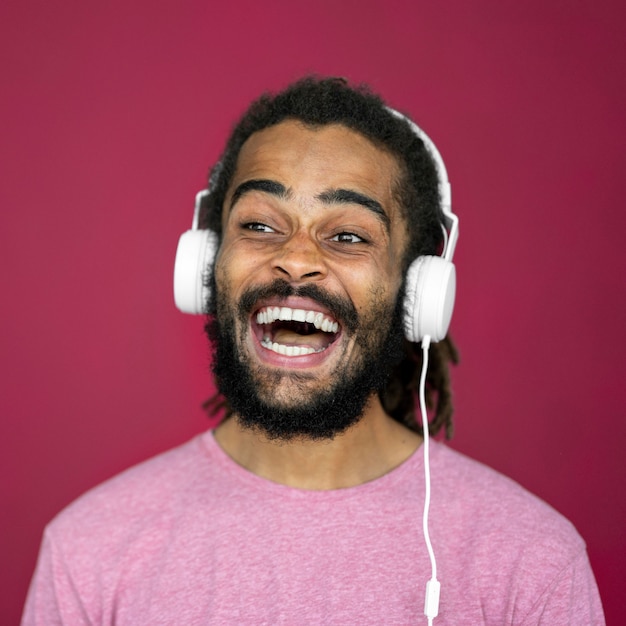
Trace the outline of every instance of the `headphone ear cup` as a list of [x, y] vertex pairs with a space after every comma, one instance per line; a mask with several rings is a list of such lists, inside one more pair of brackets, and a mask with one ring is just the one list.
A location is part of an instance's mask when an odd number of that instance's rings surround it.
[[174, 296], [176, 307], [184, 313], [199, 314], [207, 312], [210, 295], [208, 281], [216, 255], [218, 244], [217, 234], [210, 230], [202, 229], [187, 231], [181, 235], [177, 249], [174, 272]]
[[404, 308], [404, 332], [407, 339], [412, 342], [419, 343], [428, 335], [433, 343], [444, 339], [448, 330], [454, 305], [456, 282], [456, 274], [454, 265], [441, 257], [435, 256], [419, 256], [410, 266], [407, 272], [405, 287]]

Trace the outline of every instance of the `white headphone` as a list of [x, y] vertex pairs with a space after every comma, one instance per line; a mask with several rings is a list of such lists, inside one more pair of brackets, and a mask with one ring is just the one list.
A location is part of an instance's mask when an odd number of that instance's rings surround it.
[[[437, 148], [427, 135], [412, 120], [392, 109], [387, 109], [395, 116], [406, 121], [414, 132], [423, 142], [436, 166], [443, 218], [444, 246], [442, 256], [420, 256], [413, 261], [407, 270], [404, 305], [404, 334], [408, 340], [418, 343], [428, 336], [433, 343], [442, 340], [446, 335], [451, 319], [455, 297], [456, 275], [452, 259], [458, 236], [458, 219], [451, 209], [451, 190], [443, 160]], [[182, 312], [194, 314], [206, 313], [210, 295], [209, 278], [218, 247], [218, 238], [216, 233], [208, 229], [199, 229], [199, 216], [203, 200], [209, 195], [210, 190], [202, 190], [196, 196], [192, 228], [181, 235], [177, 249], [174, 273], [174, 297], [176, 305]]]

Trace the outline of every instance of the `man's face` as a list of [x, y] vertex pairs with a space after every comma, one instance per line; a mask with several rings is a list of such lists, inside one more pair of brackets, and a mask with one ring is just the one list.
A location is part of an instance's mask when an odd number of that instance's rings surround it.
[[217, 320], [211, 333], [218, 339], [214, 367], [220, 388], [244, 423], [260, 425], [269, 435], [327, 437], [343, 430], [359, 418], [370, 395], [379, 389], [391, 365], [398, 358], [402, 337], [401, 308], [397, 300], [402, 281], [401, 261], [406, 244], [406, 225], [392, 192], [400, 174], [395, 158], [357, 133], [337, 124], [311, 129], [291, 119], [252, 135], [240, 152], [237, 168], [223, 206], [223, 239], [215, 266]]

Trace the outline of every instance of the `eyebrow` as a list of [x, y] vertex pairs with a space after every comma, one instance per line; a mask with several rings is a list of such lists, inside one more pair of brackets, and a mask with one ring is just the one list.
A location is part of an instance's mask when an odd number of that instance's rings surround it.
[[390, 228], [390, 219], [383, 207], [379, 202], [363, 194], [352, 190], [342, 189], [330, 189], [323, 192], [316, 197], [326, 204], [356, 204], [368, 209], [374, 213], [383, 223], [388, 232]]
[[[381, 220], [387, 231], [390, 229], [390, 220], [381, 203], [368, 196], [353, 190], [345, 189], [329, 189], [317, 195], [317, 199], [326, 204], [357, 204], [371, 211]], [[232, 209], [238, 200], [247, 193], [254, 191], [260, 191], [277, 197], [281, 199], [290, 199], [292, 192], [279, 182], [268, 179], [251, 179], [242, 183], [236, 187], [231, 200], [229, 209]]]
[[286, 199], [290, 197], [290, 193], [285, 186], [278, 182], [266, 179], [253, 179], [244, 182], [237, 186], [233, 194], [230, 204], [230, 210], [243, 195], [252, 191], [259, 191], [276, 196], [282, 199]]

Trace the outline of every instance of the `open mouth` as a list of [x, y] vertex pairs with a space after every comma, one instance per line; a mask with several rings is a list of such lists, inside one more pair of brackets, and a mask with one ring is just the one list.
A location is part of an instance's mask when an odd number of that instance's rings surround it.
[[340, 333], [340, 324], [330, 316], [319, 311], [275, 306], [266, 306], [258, 310], [255, 315], [258, 332], [257, 336], [263, 347], [276, 353], [287, 356], [301, 356], [323, 352], [336, 340]]

